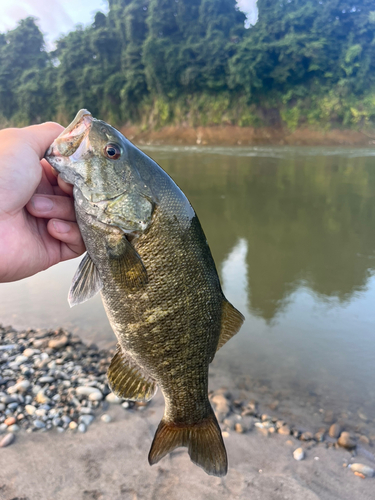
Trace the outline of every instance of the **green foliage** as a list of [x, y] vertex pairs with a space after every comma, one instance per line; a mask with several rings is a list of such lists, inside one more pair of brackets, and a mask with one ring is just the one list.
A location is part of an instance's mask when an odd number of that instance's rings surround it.
[[20, 125], [54, 119], [67, 123], [82, 106], [117, 126], [127, 122], [137, 122], [147, 126], [186, 123], [193, 126], [204, 125], [237, 124], [241, 126], [283, 125], [292, 130], [302, 125], [324, 128], [334, 126], [371, 127], [375, 119], [375, 13], [373, 0], [258, 0], [259, 19], [255, 26], [244, 29], [245, 16], [237, 9], [235, 0], [108, 0], [109, 10], [107, 15], [97, 11], [92, 25], [76, 29], [58, 40], [54, 52], [45, 52], [43, 37], [33, 18], [22, 20], [16, 29], [0, 35], [0, 127], [12, 124]]

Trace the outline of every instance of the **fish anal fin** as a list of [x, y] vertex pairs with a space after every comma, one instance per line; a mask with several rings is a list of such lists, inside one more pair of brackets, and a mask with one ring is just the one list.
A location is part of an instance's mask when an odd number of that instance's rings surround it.
[[133, 401], [146, 402], [152, 399], [157, 390], [157, 384], [152, 378], [143, 373], [142, 369], [128, 356], [126, 356], [120, 346], [118, 344], [116, 353], [112, 360], [108, 370], [108, 381], [110, 388], [118, 397]]
[[124, 234], [117, 242], [111, 241], [107, 242], [107, 251], [111, 273], [115, 281], [121, 284], [126, 290], [133, 291], [141, 289], [148, 281], [147, 272], [140, 257], [132, 245], [128, 240]]
[[227, 471], [227, 456], [220, 429], [213, 411], [205, 420], [194, 425], [186, 426], [167, 421], [164, 417], [161, 421], [155, 434], [154, 438], [148, 458], [150, 465], [156, 464], [166, 455], [179, 447], [187, 447], [190, 458], [192, 462], [200, 467], [209, 475], [222, 476], [226, 475]]
[[242, 325], [245, 319], [243, 315], [235, 308], [228, 301], [224, 300], [223, 303], [221, 325], [221, 331], [217, 347], [216, 352], [229, 340], [238, 332]]
[[96, 267], [88, 253], [86, 253], [79, 265], [79, 266], [73, 278], [71, 287], [69, 291], [68, 300], [70, 307], [72, 307], [88, 300], [101, 290], [102, 286], [102, 282], [100, 278], [99, 273]]

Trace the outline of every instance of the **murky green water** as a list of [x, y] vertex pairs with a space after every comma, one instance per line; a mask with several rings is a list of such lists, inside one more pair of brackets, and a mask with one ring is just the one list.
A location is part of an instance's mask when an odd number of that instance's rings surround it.
[[[235, 385], [240, 380], [248, 387], [271, 393], [274, 399], [296, 401], [301, 407], [345, 412], [354, 416], [359, 412], [374, 420], [375, 409], [375, 149], [299, 148], [181, 148], [166, 147], [147, 149], [186, 193], [199, 216], [218, 268], [226, 295], [246, 316], [246, 322], [239, 334], [217, 355], [213, 364], [214, 374], [226, 373]], [[69, 284], [78, 262], [70, 261], [19, 283], [0, 285], [0, 321], [17, 326], [65, 326], [96, 342], [105, 343], [114, 339], [98, 297], [70, 310], [66, 301]]]

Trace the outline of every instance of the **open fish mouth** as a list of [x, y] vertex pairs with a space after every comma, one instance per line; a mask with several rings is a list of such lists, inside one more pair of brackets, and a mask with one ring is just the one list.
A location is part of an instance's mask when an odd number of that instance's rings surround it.
[[[70, 157], [75, 154], [84, 140], [88, 135], [90, 131], [92, 123], [94, 119], [89, 111], [83, 109], [78, 112], [76, 116], [69, 126], [59, 135], [46, 152], [45, 156], [48, 160]], [[59, 161], [51, 161], [52, 165], [57, 172], [60, 172], [59, 167]]]

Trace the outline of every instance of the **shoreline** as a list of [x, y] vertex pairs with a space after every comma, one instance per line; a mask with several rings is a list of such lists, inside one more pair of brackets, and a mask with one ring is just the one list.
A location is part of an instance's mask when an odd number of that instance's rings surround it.
[[375, 146], [375, 131], [358, 131], [347, 129], [334, 129], [326, 131], [322, 131], [306, 128], [299, 128], [292, 132], [284, 128], [261, 127], [257, 128], [251, 127], [241, 127], [233, 125], [203, 126], [194, 127], [182, 126], [167, 126], [157, 129], [143, 130], [141, 126], [122, 126], [118, 129], [130, 140], [136, 144], [143, 145], [172, 145], [251, 146], [259, 146], [263, 145], [274, 146], [345, 146], [364, 147]]
[[[147, 463], [148, 448], [163, 412], [164, 402], [160, 391], [149, 404], [135, 404], [116, 399], [107, 386], [105, 376], [113, 351], [86, 344], [75, 335], [61, 329], [16, 331], [10, 327], [0, 327], [0, 442], [14, 435], [13, 442], [0, 450], [5, 459], [0, 472], [0, 499], [9, 500], [17, 495], [25, 495], [30, 500], [80, 498], [93, 500], [123, 498], [115, 495], [111, 488], [122, 477], [118, 488], [125, 493], [134, 492], [127, 498], [152, 499], [151, 491], [147, 495], [134, 478], [135, 469], [170, 491], [170, 499], [179, 498], [179, 489], [186, 480], [186, 475], [207, 486], [206, 493], [214, 486], [220, 489], [221, 485], [230, 484], [238, 498], [247, 498], [247, 481], [253, 482], [261, 500], [284, 498], [273, 496], [269, 490], [269, 483], [286, 485], [291, 499], [309, 498], [348, 499], [359, 489], [363, 490], [363, 499], [371, 498], [375, 479], [370, 477], [363, 481], [341, 466], [357, 462], [375, 468], [372, 442], [367, 436], [359, 437], [341, 427], [333, 437], [332, 424], [323, 426], [318, 431], [301, 429], [277, 416], [276, 410], [269, 414], [264, 413], [261, 403], [238, 396], [236, 390], [219, 386], [210, 392], [210, 399], [221, 426], [230, 461], [229, 475], [224, 479], [212, 478], [190, 463], [186, 450], [178, 449], [151, 469]], [[320, 484], [329, 495], [321, 496], [314, 482], [306, 488], [306, 477], [320, 466]], [[112, 466], [117, 471], [116, 480], [110, 485], [92, 470], [106, 470]], [[46, 459], [55, 478], [40, 492], [40, 476], [46, 468]], [[71, 482], [65, 471], [74, 466], [76, 481]], [[332, 491], [345, 480], [345, 489], [335, 496]], [[304, 456], [302, 462], [292, 456], [300, 447]], [[91, 482], [81, 492], [81, 475], [87, 481]], [[93, 450], [106, 457], [105, 461], [97, 459]], [[267, 482], [260, 478], [264, 473], [269, 475]], [[108, 449], [119, 460], [114, 463]], [[62, 484], [61, 493], [57, 494], [57, 484]], [[119, 441], [123, 442], [127, 451], [125, 455]], [[23, 474], [18, 474], [21, 463]], [[343, 438], [348, 445], [343, 447]], [[129, 477], [124, 478], [124, 469]], [[280, 471], [274, 476], [275, 469]]]

